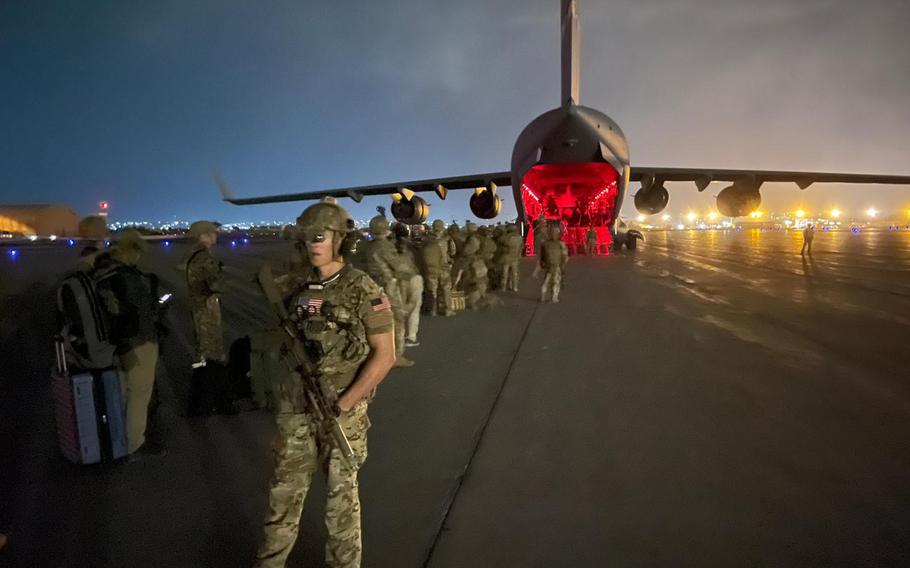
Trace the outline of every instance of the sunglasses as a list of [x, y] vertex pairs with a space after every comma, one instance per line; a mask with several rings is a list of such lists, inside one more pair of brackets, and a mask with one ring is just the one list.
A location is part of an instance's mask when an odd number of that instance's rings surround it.
[[326, 241], [326, 234], [321, 231], [314, 231], [312, 232], [305, 232], [303, 235], [303, 241], [306, 243], [320, 243]]

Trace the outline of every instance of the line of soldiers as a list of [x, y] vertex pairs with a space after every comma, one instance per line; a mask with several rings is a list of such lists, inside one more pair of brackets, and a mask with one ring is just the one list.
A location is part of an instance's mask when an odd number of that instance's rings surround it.
[[[357, 473], [367, 457], [368, 404], [391, 367], [414, 365], [403, 354], [405, 346], [416, 346], [422, 305], [430, 315], [453, 316], [460, 295], [470, 310], [495, 304], [489, 289], [518, 291], [518, 264], [524, 242], [517, 226], [478, 227], [469, 221], [463, 229], [437, 220], [420, 239], [405, 225], [391, 226], [383, 214], [370, 220], [371, 240], [356, 231], [348, 211], [334, 202], [324, 201], [307, 208], [297, 219], [289, 260], [289, 273], [276, 280], [298, 336], [315, 355], [320, 375], [337, 390], [336, 417], [348, 440], [354, 455], [346, 456], [323, 434], [307, 401], [276, 388], [273, 395], [286, 398], [275, 406], [279, 438], [262, 543], [257, 554], [256, 566], [283, 566], [296, 540], [303, 503], [314, 474], [321, 468], [326, 472], [328, 484], [325, 520], [328, 531], [325, 560], [329, 566], [360, 566], [361, 557], [360, 507]], [[195, 243], [186, 260], [186, 279], [194, 329], [197, 364], [208, 371], [207, 386], [218, 392], [217, 382], [226, 380], [221, 305], [225, 284], [222, 266], [211, 253], [217, 237], [217, 225], [200, 220], [189, 228]], [[140, 338], [124, 338], [123, 357], [126, 398], [131, 451], [141, 450], [158, 353], [157, 338], [142, 324]], [[86, 247], [82, 264], [95, 270], [102, 266], [140, 277], [136, 266], [145, 249], [137, 232], [124, 230], [108, 252], [101, 252], [102, 234], [96, 235], [98, 245]], [[545, 272], [544, 288], [556, 302], [567, 253], [556, 230], [542, 246], [541, 267]], [[157, 305], [154, 289], [136, 286], [137, 298], [112, 297], [112, 309], [132, 301], [141, 307], [134, 315], [155, 322]], [[199, 411], [227, 411], [223, 398], [200, 396]]]

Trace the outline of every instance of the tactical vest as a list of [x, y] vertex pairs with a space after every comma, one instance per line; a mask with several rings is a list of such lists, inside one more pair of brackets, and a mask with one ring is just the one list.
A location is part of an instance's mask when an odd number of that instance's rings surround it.
[[366, 331], [357, 311], [358, 291], [352, 286], [351, 268], [346, 265], [341, 271], [327, 281], [321, 282], [313, 277], [291, 298], [291, 310], [300, 336], [311, 359], [339, 390], [345, 389], [354, 379], [358, 370], [367, 357], [369, 350]]

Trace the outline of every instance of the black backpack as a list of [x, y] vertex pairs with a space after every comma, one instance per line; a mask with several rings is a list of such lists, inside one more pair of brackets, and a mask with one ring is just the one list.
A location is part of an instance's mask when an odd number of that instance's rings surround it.
[[68, 366], [80, 370], [92, 370], [105, 369], [114, 365], [115, 346], [110, 339], [106, 313], [97, 292], [94, 280], [88, 273], [78, 271], [65, 276], [57, 292], [59, 332]]

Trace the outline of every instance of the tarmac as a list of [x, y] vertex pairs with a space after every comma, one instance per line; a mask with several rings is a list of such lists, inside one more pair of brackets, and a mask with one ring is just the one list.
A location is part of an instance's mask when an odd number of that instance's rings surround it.
[[[369, 457], [361, 473], [365, 567], [664, 566], [898, 566], [910, 559], [910, 230], [818, 233], [811, 257], [800, 256], [801, 234], [743, 230], [651, 232], [637, 252], [570, 260], [560, 304], [537, 304], [540, 283], [530, 277], [533, 260], [525, 259], [520, 293], [500, 294], [502, 306], [449, 318], [423, 318], [419, 346], [407, 351], [417, 365], [390, 373], [370, 408]], [[3, 292], [0, 337], [0, 532], [10, 536], [0, 566], [59, 567], [243, 567], [252, 564], [266, 507], [273, 425], [265, 412], [188, 419], [181, 416], [192, 357], [192, 336], [179, 264], [188, 247], [156, 243], [143, 264], [174, 291], [172, 332], [163, 345], [158, 377], [161, 403], [154, 422], [169, 450], [167, 457], [130, 464], [78, 467], [63, 460], [57, 448], [50, 389], [54, 283], [76, 260], [76, 247], [22, 247], [19, 257], [0, 256]], [[228, 341], [275, 323], [252, 280], [262, 261], [283, 266], [287, 243], [219, 244], [229, 281], [224, 305]], [[322, 566], [324, 485], [318, 478], [307, 500], [300, 536], [289, 566]]]

